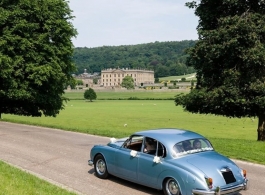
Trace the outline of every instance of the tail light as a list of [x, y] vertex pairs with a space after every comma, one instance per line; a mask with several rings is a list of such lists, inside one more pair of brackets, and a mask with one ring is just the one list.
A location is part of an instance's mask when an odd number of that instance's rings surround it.
[[205, 178], [207, 184], [210, 190], [211, 188], [212, 190], [213, 184], [213, 179], [211, 178]]
[[247, 171], [246, 170], [242, 170], [242, 174], [245, 179], [247, 175]]

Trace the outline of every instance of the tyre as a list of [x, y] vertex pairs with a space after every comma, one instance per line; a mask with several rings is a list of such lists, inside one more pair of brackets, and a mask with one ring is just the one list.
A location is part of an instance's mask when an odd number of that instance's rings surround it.
[[96, 176], [102, 179], [106, 179], [109, 175], [107, 168], [107, 165], [104, 158], [101, 154], [100, 154], [96, 156], [94, 162], [95, 162], [94, 164], [94, 168]]
[[163, 189], [164, 195], [181, 195], [180, 189], [178, 184], [176, 180], [172, 178], [169, 178], [165, 180], [163, 184]]

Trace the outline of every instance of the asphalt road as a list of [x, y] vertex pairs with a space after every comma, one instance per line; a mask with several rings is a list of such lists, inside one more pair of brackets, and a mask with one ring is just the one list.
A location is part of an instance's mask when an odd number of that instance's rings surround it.
[[[6, 162], [22, 169], [43, 179], [79, 194], [96, 195], [104, 194], [107, 195], [122, 195], [126, 194], [141, 195], [145, 194], [162, 195], [162, 192], [113, 177], [106, 180], [99, 180], [94, 174], [94, 169], [86, 164], [89, 157], [89, 152], [92, 146], [96, 144], [105, 144], [110, 140], [108, 138], [58, 130], [46, 128], [0, 122], [0, 159]], [[241, 195], [265, 195], [265, 166], [236, 161], [237, 164], [248, 171], [248, 177], [250, 181], [250, 189], [241, 193]]]

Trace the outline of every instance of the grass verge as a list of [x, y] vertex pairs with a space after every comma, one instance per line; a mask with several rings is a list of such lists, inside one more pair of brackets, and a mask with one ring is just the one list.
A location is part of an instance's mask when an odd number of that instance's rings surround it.
[[75, 195], [75, 193], [73, 193], [51, 184], [37, 177], [23, 171], [17, 168], [13, 167], [8, 164], [1, 161], [0, 162], [0, 186], [1, 192], [0, 190], [0, 195]]

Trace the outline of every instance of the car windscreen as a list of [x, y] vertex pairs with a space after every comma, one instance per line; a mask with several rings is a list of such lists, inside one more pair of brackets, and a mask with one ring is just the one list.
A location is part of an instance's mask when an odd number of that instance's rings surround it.
[[199, 139], [194, 139], [186, 140], [179, 142], [175, 144], [172, 150], [172, 154], [174, 158], [184, 155], [201, 152], [212, 150], [214, 150], [210, 142], [206, 139], [201, 139], [201, 138]]

